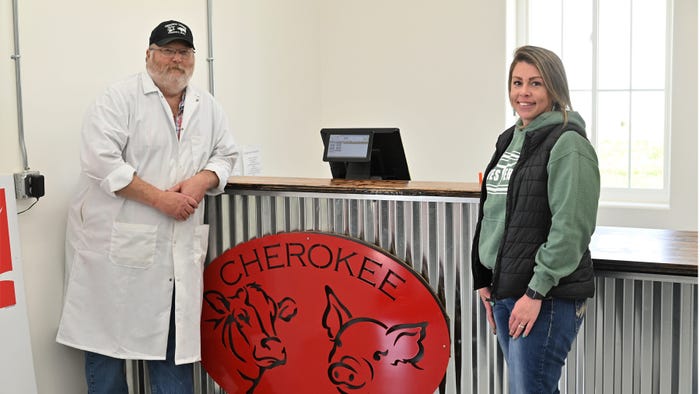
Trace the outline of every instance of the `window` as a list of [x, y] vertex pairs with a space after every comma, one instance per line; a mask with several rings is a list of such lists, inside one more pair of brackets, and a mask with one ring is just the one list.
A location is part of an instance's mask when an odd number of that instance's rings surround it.
[[670, 0], [514, 0], [508, 7], [517, 29], [510, 33], [513, 43], [509, 50], [509, 59], [516, 46], [528, 44], [549, 48], [561, 57], [567, 72], [573, 109], [579, 112], [586, 121], [588, 134], [598, 153], [601, 176], [602, 201], [633, 203], [667, 203], [669, 186], [669, 110], [670, 106], [669, 81], [670, 37], [669, 30]]

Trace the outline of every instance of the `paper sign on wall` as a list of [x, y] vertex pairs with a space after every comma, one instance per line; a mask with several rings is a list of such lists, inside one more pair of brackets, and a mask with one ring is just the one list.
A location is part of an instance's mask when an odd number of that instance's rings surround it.
[[239, 152], [239, 156], [233, 168], [232, 175], [237, 176], [260, 176], [262, 173], [262, 158], [261, 147], [258, 145], [245, 145], [240, 148]]

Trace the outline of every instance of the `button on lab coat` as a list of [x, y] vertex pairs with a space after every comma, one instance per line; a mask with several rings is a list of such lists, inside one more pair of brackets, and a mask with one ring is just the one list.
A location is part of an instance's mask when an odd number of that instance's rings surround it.
[[130, 184], [134, 174], [161, 189], [166, 189], [206, 169], [216, 173], [220, 183], [207, 194], [221, 193], [231, 172], [237, 153], [225, 114], [210, 94], [191, 87], [187, 88], [180, 140], [176, 135], [172, 113], [165, 99], [146, 73], [140, 73], [112, 86], [95, 103], [87, 113], [82, 130], [80, 182], [68, 212], [66, 243], [66, 281], [64, 305], [56, 341], [72, 347], [125, 359], [165, 359], [173, 288], [175, 290], [176, 364], [200, 361], [200, 322], [203, 286], [202, 274], [208, 239], [208, 226], [203, 224], [204, 202], [187, 221], [177, 221], [146, 205], [119, 197], [114, 193]]

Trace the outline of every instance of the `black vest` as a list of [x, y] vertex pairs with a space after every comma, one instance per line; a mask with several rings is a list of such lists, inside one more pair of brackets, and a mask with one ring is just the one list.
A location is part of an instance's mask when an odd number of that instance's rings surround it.
[[[572, 123], [565, 126], [556, 125], [526, 134], [520, 157], [511, 174], [506, 201], [505, 224], [504, 236], [498, 254], [493, 272], [480, 263], [478, 249], [484, 203], [486, 196], [486, 181], [482, 184], [480, 209], [472, 249], [472, 267], [475, 289], [491, 285], [493, 298], [519, 297], [523, 295], [534, 272], [535, 256], [540, 246], [545, 243], [551, 226], [551, 217], [547, 189], [548, 179], [547, 166], [552, 148], [565, 130], [573, 130], [585, 137], [585, 132]], [[576, 270], [571, 274], [561, 279], [558, 285], [552, 288], [547, 296], [579, 299], [593, 296], [594, 290], [593, 267], [589, 249], [584, 252]], [[515, 126], [507, 130], [499, 136], [496, 146], [496, 150], [486, 170], [485, 175], [495, 166], [512, 139]]]

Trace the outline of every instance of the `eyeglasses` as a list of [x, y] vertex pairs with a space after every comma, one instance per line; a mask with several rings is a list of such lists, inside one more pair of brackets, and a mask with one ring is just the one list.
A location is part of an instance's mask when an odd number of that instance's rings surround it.
[[195, 52], [195, 50], [191, 48], [180, 49], [166, 48], [149, 48], [149, 50], [156, 51], [160, 51], [162, 55], [168, 58], [173, 58], [176, 54], [181, 56], [183, 58], [190, 58]]

